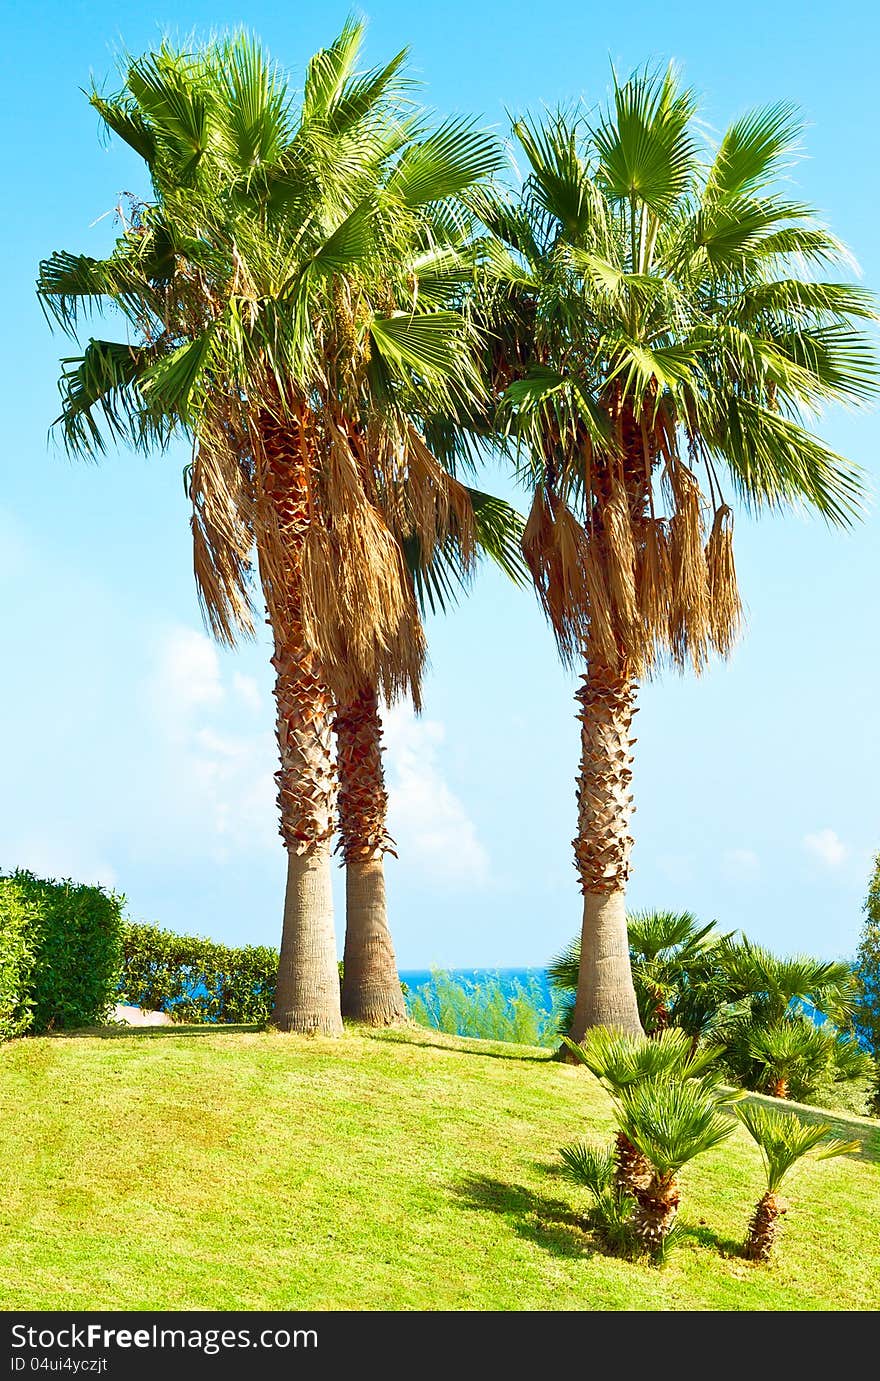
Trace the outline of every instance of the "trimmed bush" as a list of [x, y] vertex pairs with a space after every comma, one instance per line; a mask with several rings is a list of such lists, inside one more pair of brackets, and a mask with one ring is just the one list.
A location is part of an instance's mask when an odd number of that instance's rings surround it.
[[14, 1009], [19, 1013], [30, 1008], [30, 1020], [21, 1025], [22, 1017], [17, 1018], [20, 1030], [28, 1029], [35, 1033], [94, 1025], [105, 1020], [116, 998], [121, 961], [122, 898], [98, 886], [38, 878], [25, 870], [0, 879], [0, 891], [20, 920], [9, 932], [19, 934], [19, 959], [15, 961], [19, 994]]
[[137, 1006], [165, 1011], [181, 1022], [262, 1023], [268, 1020], [273, 1006], [279, 959], [278, 952], [272, 948], [251, 946], [231, 948], [200, 937], [184, 936], [153, 926], [127, 924], [123, 932], [123, 975], [119, 1000]]
[[33, 906], [26, 901], [20, 888], [13, 879], [3, 878], [0, 882], [0, 1042], [20, 1035], [29, 1029], [32, 1019], [32, 1001], [29, 990], [34, 961], [33, 938]]

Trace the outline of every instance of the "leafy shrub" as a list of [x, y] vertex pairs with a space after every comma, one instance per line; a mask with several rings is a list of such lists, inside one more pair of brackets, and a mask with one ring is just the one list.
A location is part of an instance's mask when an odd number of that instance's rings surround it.
[[33, 905], [27, 902], [18, 884], [11, 878], [0, 879], [0, 1042], [27, 1032], [31, 1024], [33, 1003], [30, 994], [30, 980], [34, 964], [33, 935]]
[[119, 1000], [146, 1008], [164, 1010], [182, 1022], [261, 1023], [269, 1019], [274, 1001], [279, 959], [278, 952], [272, 948], [251, 946], [232, 948], [200, 937], [183, 936], [152, 926], [128, 924], [123, 931], [123, 975]]
[[20, 965], [22, 986], [18, 1004], [31, 1007], [29, 1029], [35, 1032], [78, 1028], [103, 1021], [113, 1003], [120, 972], [123, 898], [96, 886], [38, 878], [27, 871], [19, 871], [0, 879], [0, 889], [17, 898], [23, 918], [21, 929], [30, 956], [26, 978]]
[[474, 979], [455, 978], [447, 972], [435, 969], [430, 983], [421, 985], [410, 999], [410, 1016], [418, 1024], [451, 1034], [519, 1044], [553, 1046], [557, 1041], [560, 1000], [555, 997], [548, 1003], [540, 982], [532, 976], [525, 984], [518, 979], [505, 983], [498, 974]]

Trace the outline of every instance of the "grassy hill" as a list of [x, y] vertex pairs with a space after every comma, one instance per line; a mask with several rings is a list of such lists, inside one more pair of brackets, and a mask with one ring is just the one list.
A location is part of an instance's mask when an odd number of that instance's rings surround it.
[[199, 1028], [21, 1040], [0, 1048], [0, 1306], [9, 1309], [122, 1309], [743, 1310], [877, 1309], [880, 1305], [880, 1157], [876, 1124], [841, 1117], [838, 1131], [863, 1142], [860, 1156], [795, 1170], [778, 1259], [771, 1267], [752, 1267], [733, 1254], [761, 1188], [759, 1153], [743, 1132], [684, 1171], [683, 1242], [662, 1270], [605, 1257], [578, 1224], [584, 1201], [558, 1174], [557, 1147], [571, 1139], [604, 1137], [611, 1125], [608, 1100], [588, 1072], [548, 1062], [545, 1053], [414, 1032], [309, 1040], [253, 1031]]

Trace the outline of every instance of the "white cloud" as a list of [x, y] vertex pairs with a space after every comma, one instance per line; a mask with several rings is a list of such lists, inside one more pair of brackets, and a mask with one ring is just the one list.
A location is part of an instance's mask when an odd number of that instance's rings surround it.
[[[256, 849], [277, 851], [281, 847], [277, 835], [274, 779], [276, 748], [271, 715], [263, 714], [255, 727], [251, 713], [266, 709], [255, 680], [235, 670], [226, 671], [216, 649], [204, 633], [177, 626], [165, 635], [157, 654], [149, 690], [158, 754], [149, 786], [150, 798], [160, 791], [168, 803], [162, 819], [152, 821], [152, 832], [200, 854], [206, 852], [217, 861]], [[243, 721], [243, 705], [250, 712]]]
[[160, 647], [157, 662], [154, 690], [159, 708], [168, 722], [179, 722], [186, 719], [192, 711], [199, 707], [219, 704], [224, 700], [225, 691], [222, 685], [219, 660], [216, 648], [205, 634], [179, 625], [168, 633]]
[[34, 873], [39, 876], [58, 879], [71, 878], [80, 883], [99, 884], [113, 890], [117, 884], [117, 874], [111, 864], [90, 850], [88, 846], [72, 839], [55, 836], [48, 838], [32, 835], [12, 841], [8, 857], [14, 859], [14, 866]]
[[463, 804], [446, 783], [442, 768], [442, 747], [445, 737], [445, 728], [439, 721], [418, 719], [409, 706], [398, 705], [388, 710], [384, 718], [390, 830], [397, 842], [401, 858], [411, 867], [420, 869], [432, 881], [453, 884], [485, 885], [489, 879], [489, 857]]
[[722, 858], [723, 870], [728, 877], [735, 880], [749, 879], [755, 877], [760, 870], [760, 860], [756, 852], [747, 848], [736, 848], [725, 851]]
[[256, 680], [250, 676], [235, 672], [232, 678], [232, 687], [234, 692], [247, 707], [255, 711], [260, 711], [263, 707], [263, 699]]
[[825, 828], [814, 833], [808, 834], [802, 840], [803, 847], [825, 867], [829, 869], [835, 869], [841, 866], [848, 857], [850, 850], [833, 829]]

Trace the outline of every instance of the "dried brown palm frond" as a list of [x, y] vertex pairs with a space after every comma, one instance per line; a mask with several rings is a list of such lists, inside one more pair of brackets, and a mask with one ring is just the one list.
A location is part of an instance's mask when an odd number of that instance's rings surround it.
[[734, 644], [742, 622], [742, 606], [738, 589], [733, 547], [733, 516], [729, 507], [723, 503], [716, 511], [706, 551], [709, 591], [711, 636], [713, 645], [721, 655], [728, 655]]
[[193, 563], [198, 595], [204, 618], [214, 636], [222, 643], [233, 646], [237, 637], [253, 635], [253, 610], [251, 600], [251, 556], [254, 540], [254, 497], [250, 473], [242, 458], [239, 440], [228, 418], [212, 417], [210, 426], [204, 427], [190, 466], [188, 491], [193, 506], [190, 522], [193, 539]]
[[675, 508], [670, 523], [670, 560], [672, 583], [670, 630], [670, 651], [674, 659], [683, 667], [689, 660], [695, 671], [701, 671], [706, 661], [711, 633], [710, 604], [704, 528], [700, 487], [694, 473], [679, 462], [670, 468], [669, 482]]
[[310, 524], [304, 540], [301, 575], [303, 628], [308, 645], [314, 649], [332, 692], [343, 703], [363, 685], [381, 683], [398, 694], [418, 680], [424, 646], [412, 588], [399, 545], [374, 506], [363, 502], [333, 516], [332, 525]]
[[616, 633], [612, 602], [605, 577], [603, 544], [596, 530], [588, 539], [584, 572], [584, 580], [587, 598], [588, 619], [584, 643], [589, 661], [610, 668], [617, 668], [620, 656], [620, 641]]
[[664, 519], [645, 518], [638, 525], [636, 536], [636, 597], [645, 637], [646, 659], [647, 663], [667, 649], [670, 638], [670, 622], [672, 591], [670, 545], [668, 525]]

